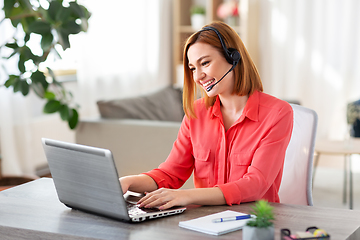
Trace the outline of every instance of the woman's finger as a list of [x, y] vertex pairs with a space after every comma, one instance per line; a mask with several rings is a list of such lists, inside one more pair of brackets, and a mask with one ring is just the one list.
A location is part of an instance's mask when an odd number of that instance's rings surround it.
[[144, 203], [144, 207], [147, 208], [151, 208], [160, 207], [168, 202], [166, 199], [167, 198], [161, 197], [163, 198], [151, 199], [150, 199], [148, 203]]
[[175, 203], [174, 205], [174, 201], [170, 201], [164, 204], [159, 207], [160, 210], [165, 210], [170, 208], [176, 205]]
[[139, 201], [140, 207], [144, 207], [148, 208], [160, 206], [169, 201], [172, 199], [171, 192], [173, 191], [164, 190], [160, 190], [162, 191], [155, 191], [153, 192], [148, 194]]
[[168, 201], [169, 197], [163, 194], [155, 194], [157, 195], [152, 195], [152, 196], [146, 199], [140, 203], [140, 207], [144, 207], [149, 208], [159, 206], [163, 204]]
[[157, 189], [159, 190], [156, 190], [152, 192], [148, 193], [150, 192], [145, 192], [144, 194], [146, 195], [140, 199], [137, 203], [140, 204], [147, 200], [151, 197], [160, 192], [162, 191], [158, 191], [161, 189]]

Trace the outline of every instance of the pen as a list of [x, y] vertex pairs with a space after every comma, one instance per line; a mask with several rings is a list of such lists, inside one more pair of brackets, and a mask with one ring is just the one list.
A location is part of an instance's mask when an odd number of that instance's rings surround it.
[[221, 218], [213, 219], [212, 222], [217, 223], [230, 221], [234, 221], [239, 220], [248, 219], [252, 217], [252, 215], [251, 215], [247, 214], [249, 215], [244, 215], [231, 217]]

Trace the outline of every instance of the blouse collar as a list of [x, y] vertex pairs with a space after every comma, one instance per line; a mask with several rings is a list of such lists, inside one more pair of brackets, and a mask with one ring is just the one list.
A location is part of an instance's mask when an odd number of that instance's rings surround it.
[[[250, 95], [248, 99], [242, 114], [240, 118], [240, 122], [241, 121], [246, 117], [253, 121], [258, 121], [259, 117], [259, 102], [260, 104], [259, 97], [260, 93], [257, 91], [253, 91], [255, 92], [251, 95]], [[220, 108], [220, 100], [218, 95], [214, 104], [212, 108], [212, 117], [218, 117], [222, 116]]]

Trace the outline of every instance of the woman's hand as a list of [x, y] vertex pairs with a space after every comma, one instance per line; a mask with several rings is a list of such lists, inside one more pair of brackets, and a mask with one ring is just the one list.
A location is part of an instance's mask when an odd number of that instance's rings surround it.
[[129, 190], [135, 192], [141, 193], [153, 191], [157, 189], [157, 186], [154, 180], [150, 177], [147, 175], [142, 174], [138, 175], [133, 175], [122, 177], [119, 180], [124, 194]]
[[190, 191], [186, 189], [182, 190], [174, 189], [161, 188], [154, 191], [150, 193], [146, 193], [145, 192], [146, 196], [139, 200], [138, 204], [140, 204], [140, 207], [150, 208], [157, 207], [161, 210], [167, 209], [170, 208], [174, 206], [187, 206], [185, 205], [191, 204], [191, 196]]
[[119, 178], [119, 179], [123, 193], [124, 194], [128, 191], [131, 184], [131, 181], [130, 183], [129, 178], [123, 177], [121, 178]]
[[173, 189], [161, 188], [149, 193], [144, 193], [147, 195], [139, 200], [140, 207], [150, 208], [157, 207], [161, 210], [167, 209], [176, 206], [184, 206], [192, 204], [205, 205], [222, 205], [226, 203], [224, 196], [221, 190], [217, 186], [212, 188], [205, 188], [183, 189]]

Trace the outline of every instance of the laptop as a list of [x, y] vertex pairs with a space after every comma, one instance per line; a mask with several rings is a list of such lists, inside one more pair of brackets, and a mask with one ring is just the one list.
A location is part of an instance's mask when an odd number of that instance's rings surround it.
[[124, 221], [135, 222], [139, 222], [150, 219], [172, 215], [181, 213], [185, 211], [186, 207], [176, 207], [166, 210], [139, 208], [136, 202], [142, 195], [129, 192], [124, 195], [123, 194], [113, 156], [110, 150], [59, 141], [50, 139], [42, 138], [42, 143], [57, 193], [60, 202], [73, 209], [79, 210], [116, 219]]

